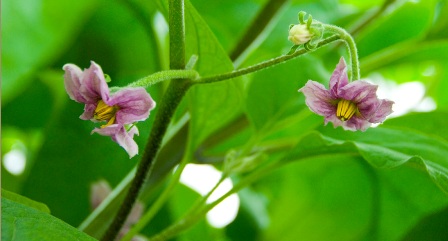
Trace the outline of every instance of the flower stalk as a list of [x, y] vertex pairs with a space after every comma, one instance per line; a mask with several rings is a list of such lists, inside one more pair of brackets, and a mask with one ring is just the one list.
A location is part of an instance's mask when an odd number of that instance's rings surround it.
[[358, 80], [361, 78], [360, 71], [360, 67], [358, 54], [356, 44], [353, 38], [346, 30], [336, 26], [335, 25], [323, 24], [325, 30], [333, 33], [338, 35], [346, 44], [349, 53], [349, 57], [351, 66], [351, 73], [349, 73], [349, 79], [352, 80]]
[[128, 85], [128, 87], [142, 87], [146, 88], [150, 86], [166, 80], [179, 79], [189, 79], [194, 80], [200, 77], [197, 71], [193, 70], [167, 70], [165, 71], [161, 71], [148, 76], [142, 78]]

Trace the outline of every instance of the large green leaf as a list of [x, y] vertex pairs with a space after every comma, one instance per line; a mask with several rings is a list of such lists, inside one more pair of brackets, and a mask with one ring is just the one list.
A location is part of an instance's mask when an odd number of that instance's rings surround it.
[[2, 197], [2, 240], [16, 240], [39, 241], [52, 241], [56, 240], [63, 241], [71, 241], [75, 240], [84, 241], [91, 241], [96, 240], [91, 237], [49, 214], [17, 202]]
[[37, 202], [28, 198], [9, 191], [2, 189], [1, 190], [1, 196], [12, 201], [16, 202], [35, 209], [45, 213], [50, 213], [50, 211], [46, 205], [42, 203]]
[[[195, 86], [189, 91], [188, 95], [190, 106], [191, 119], [190, 124], [191, 128], [190, 133], [192, 142], [190, 147], [195, 148], [210, 133], [230, 120], [240, 111], [240, 104], [242, 96], [242, 87], [240, 79], [235, 79], [217, 83]], [[195, 53], [199, 58], [196, 67], [201, 76], [207, 76], [232, 71], [233, 67], [232, 63], [215, 37], [205, 22], [190, 3], [186, 1], [185, 13], [186, 29], [186, 52], [188, 57]]]
[[422, 39], [431, 26], [434, 16], [434, 12], [436, 1], [433, 0], [415, 2], [409, 1], [404, 3], [394, 11], [380, 19], [378, 19], [358, 36], [356, 40], [358, 47], [360, 57], [365, 57], [389, 46], [402, 42], [420, 39]]
[[93, 1], [85, 0], [73, 2], [63, 1], [41, 0], [32, 1], [20, 0], [5, 0], [2, 5], [2, 19], [5, 20], [2, 25], [2, 34], [3, 38], [2, 45], [2, 105], [6, 103], [21, 92], [32, 80], [31, 76], [42, 67], [52, 63], [61, 53], [67, 49], [69, 43], [73, 42], [80, 27], [91, 13], [97, 2]]
[[448, 156], [448, 143], [446, 140], [411, 129], [399, 127], [389, 128], [382, 127], [368, 130], [364, 133], [360, 132], [350, 132], [344, 131], [340, 128], [336, 129], [327, 128], [322, 132], [325, 136], [330, 137], [329, 141], [335, 144], [341, 144], [346, 143], [353, 144], [366, 161], [376, 167], [383, 168], [391, 168], [399, 166], [406, 163], [415, 164], [427, 171], [436, 184], [444, 191], [448, 193], [448, 161], [445, 156]]

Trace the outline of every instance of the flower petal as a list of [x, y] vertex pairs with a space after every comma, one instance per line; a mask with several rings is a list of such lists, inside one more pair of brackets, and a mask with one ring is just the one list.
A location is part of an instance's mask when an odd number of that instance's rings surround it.
[[144, 88], [125, 88], [121, 89], [112, 95], [106, 103], [108, 106], [118, 105], [120, 109], [116, 112], [116, 123], [123, 124], [129, 124], [133, 123], [137, 121], [143, 120], [148, 118], [150, 110], [154, 108], [156, 104], [148, 93]]
[[353, 116], [353, 117], [346, 121], [345, 121], [343, 126], [342, 126], [345, 130], [349, 130], [354, 131], [359, 130], [364, 131], [371, 126], [371, 123], [367, 120], [362, 117], [358, 116]]
[[138, 129], [134, 125], [128, 132], [126, 129], [123, 125], [119, 124], [114, 124], [101, 128], [95, 128], [90, 134], [97, 133], [104, 136], [111, 136], [112, 140], [116, 142], [122, 147], [124, 148], [127, 153], [128, 153], [130, 158], [131, 158], [137, 154], [138, 154], [138, 147], [136, 143], [133, 139], [134, 134], [135, 135], [139, 135]]
[[393, 112], [392, 107], [392, 106], [394, 103], [394, 102], [389, 100], [381, 99], [380, 101], [379, 99], [379, 104], [376, 110], [372, 116], [368, 119], [369, 122], [374, 123], [379, 123], [384, 121], [386, 117], [392, 113]]
[[336, 67], [330, 79], [329, 88], [330, 86], [330, 91], [332, 98], [336, 99], [340, 98], [340, 89], [348, 84], [347, 67], [345, 61], [343, 57], [341, 57], [339, 62]]
[[80, 92], [86, 100], [92, 100], [88, 103], [95, 103], [99, 101], [97, 100], [103, 99], [104, 102], [109, 99], [109, 89], [105, 80], [103, 72], [100, 66], [93, 61], [91, 61], [91, 66], [83, 72], [82, 84], [80, 87]]
[[80, 93], [81, 80], [83, 73], [81, 69], [77, 66], [73, 64], [66, 64], [62, 67], [65, 72], [64, 77], [64, 83], [66, 91], [71, 99], [81, 103], [87, 103], [87, 101], [84, 96]]
[[85, 120], [90, 120], [94, 118], [94, 113], [97, 106], [97, 103], [93, 103], [89, 104], [85, 104], [84, 111], [82, 115], [81, 114], [80, 119]]
[[335, 101], [332, 97], [329, 90], [326, 90], [324, 86], [318, 82], [309, 80], [305, 85], [305, 86], [298, 90], [301, 92], [305, 95], [305, 101], [308, 107], [314, 112], [325, 117], [333, 115], [336, 113], [336, 106], [331, 103]]
[[137, 127], [133, 126], [129, 132], [123, 127], [120, 130], [115, 136], [115, 141], [122, 147], [123, 147], [128, 154], [130, 159], [131, 158], [138, 154], [138, 147], [136, 143], [133, 139], [134, 134], [138, 135], [138, 131]]

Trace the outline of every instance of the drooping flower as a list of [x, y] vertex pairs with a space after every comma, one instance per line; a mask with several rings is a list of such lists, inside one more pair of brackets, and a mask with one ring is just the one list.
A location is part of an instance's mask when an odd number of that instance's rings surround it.
[[[112, 191], [110, 186], [107, 181], [101, 180], [92, 184], [90, 188], [90, 203], [92, 209], [96, 209], [107, 197]], [[144, 210], [144, 205], [141, 201], [137, 201], [131, 210], [131, 211], [117, 236], [116, 240], [121, 240], [130, 230], [132, 226], [138, 222], [142, 215]], [[148, 239], [142, 235], [136, 234], [130, 241], [147, 241]]]
[[302, 89], [298, 89], [305, 95], [307, 106], [315, 113], [325, 117], [325, 124], [332, 122], [335, 127], [341, 126], [346, 130], [350, 130], [354, 131], [359, 130], [365, 131], [373, 123], [382, 123], [388, 115], [392, 113], [392, 106], [394, 102], [386, 99], [378, 99], [376, 93], [378, 86], [369, 83], [363, 80], [357, 80], [349, 83], [348, 80], [346, 63], [342, 57], [330, 79], [329, 90], [325, 89], [323, 85], [315, 81], [309, 80]]
[[141, 121], [147, 119], [150, 111], [155, 107], [155, 103], [151, 97], [143, 87], [129, 87], [121, 88], [115, 92], [111, 93], [107, 84], [101, 67], [92, 61], [91, 66], [83, 71], [77, 66], [73, 64], [67, 64], [63, 66], [65, 73], [64, 78], [65, 88], [71, 99], [77, 102], [85, 104], [84, 111], [80, 118], [84, 120], [90, 120], [94, 122], [107, 122], [92, 131], [105, 136], [109, 136], [116, 142], [125, 149], [131, 158], [138, 153], [138, 147], [133, 138], [134, 134], [138, 134], [138, 129], [134, 126], [134, 122]]

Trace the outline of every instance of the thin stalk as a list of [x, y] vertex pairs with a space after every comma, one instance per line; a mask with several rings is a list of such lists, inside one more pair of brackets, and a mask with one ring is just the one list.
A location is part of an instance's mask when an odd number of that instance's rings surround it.
[[167, 71], [163, 71], [157, 72], [153, 74], [142, 78], [128, 85], [128, 87], [145, 87], [145, 88], [160, 82], [162, 81], [174, 79], [191, 79], [193, 80], [199, 78], [199, 74], [194, 70], [165, 70]]
[[222, 81], [228, 79], [235, 78], [243, 75], [261, 70], [279, 64], [283, 63], [289, 60], [305, 54], [313, 51], [330, 43], [341, 39], [340, 35], [334, 35], [325, 39], [324, 39], [318, 43], [316, 48], [310, 50], [303, 48], [297, 51], [290, 55], [285, 55], [262, 62], [261, 63], [231, 72], [217, 75], [200, 78], [193, 82], [200, 84], [211, 83]]
[[360, 76], [359, 59], [356, 44], [353, 38], [346, 30], [341, 28], [334, 25], [332, 25], [324, 24], [325, 30], [329, 31], [336, 34], [340, 36], [340, 37], [346, 44], [349, 54], [349, 55], [352, 71], [351, 70], [350, 80], [360, 80]]

